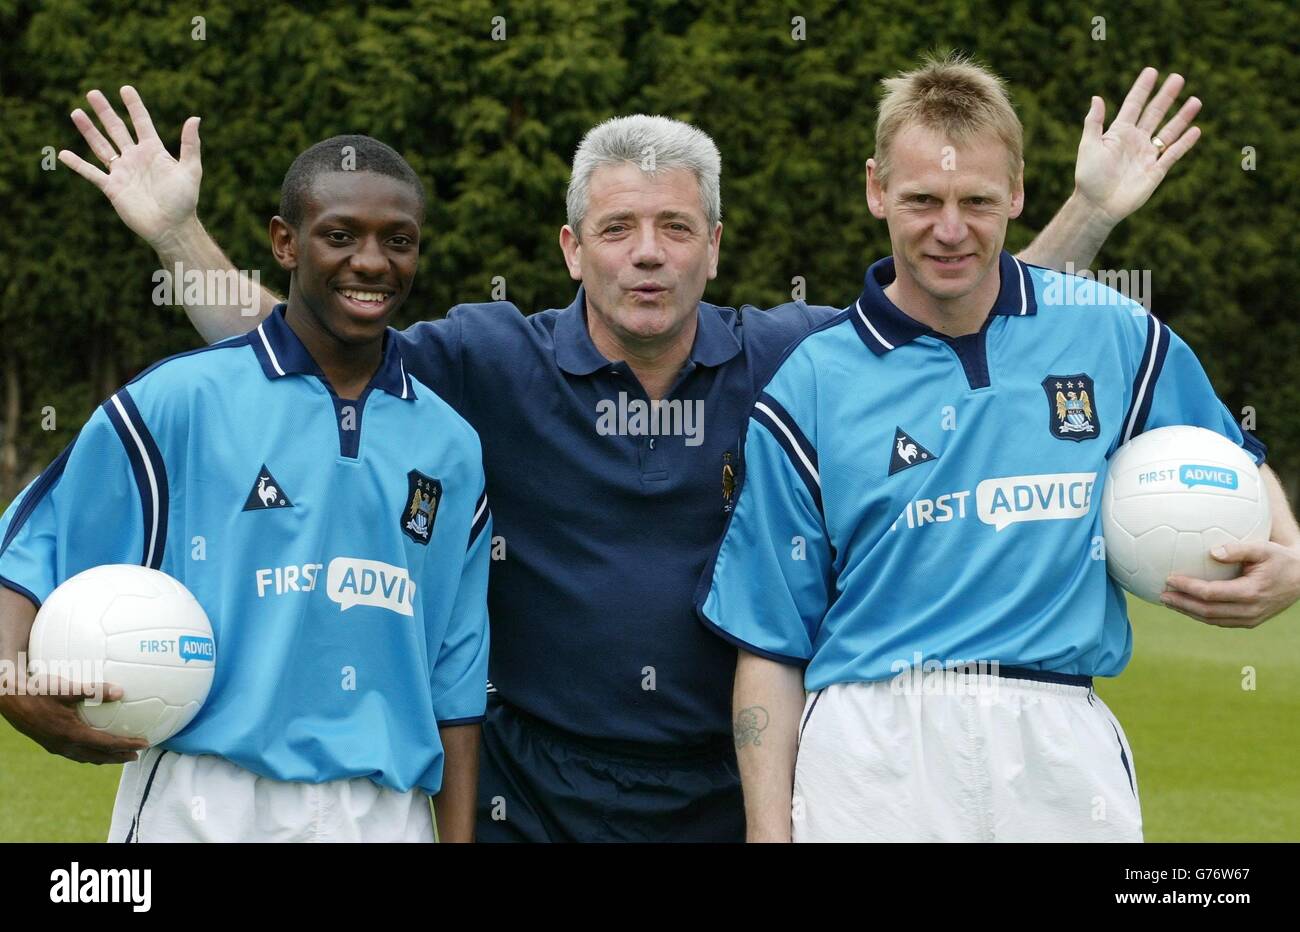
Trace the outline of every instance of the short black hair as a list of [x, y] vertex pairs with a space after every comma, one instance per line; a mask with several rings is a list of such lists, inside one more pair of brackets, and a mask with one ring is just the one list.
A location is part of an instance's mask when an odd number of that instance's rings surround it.
[[418, 195], [422, 220], [426, 202], [424, 186], [417, 174], [398, 152], [381, 141], [365, 135], [338, 135], [316, 143], [297, 156], [286, 173], [282, 184], [279, 211], [280, 216], [293, 227], [299, 227], [304, 215], [305, 203], [315, 179], [324, 172], [347, 171], [369, 171], [389, 176], [410, 185]]

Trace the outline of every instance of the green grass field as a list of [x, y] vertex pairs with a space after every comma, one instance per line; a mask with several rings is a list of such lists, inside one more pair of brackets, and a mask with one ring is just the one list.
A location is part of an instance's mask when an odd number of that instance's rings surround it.
[[[1134, 751], [1148, 841], [1300, 841], [1300, 769], [1296, 765], [1296, 748], [1300, 746], [1300, 607], [1250, 632], [1212, 628], [1156, 607], [1134, 602], [1135, 654], [1123, 677], [1099, 683], [1098, 692], [1124, 725]], [[120, 768], [76, 764], [48, 754], [0, 721], [0, 841], [100, 841], [106, 832]], [[1254, 668], [1255, 689], [1243, 689], [1244, 667]]]

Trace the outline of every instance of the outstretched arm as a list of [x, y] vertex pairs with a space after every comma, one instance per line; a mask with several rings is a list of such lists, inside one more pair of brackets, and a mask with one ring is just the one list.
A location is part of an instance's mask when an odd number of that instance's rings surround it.
[[[189, 117], [182, 128], [179, 160], [173, 158], [164, 146], [138, 93], [129, 85], [121, 88], [121, 96], [133, 124], [135, 139], [104, 94], [95, 88], [86, 97], [108, 135], [107, 139], [82, 109], [73, 110], [72, 121], [106, 171], [98, 168], [66, 149], [59, 152], [59, 160], [104, 193], [125, 224], [155, 249], [165, 270], [173, 272], [178, 264], [184, 269], [235, 272], [233, 264], [203, 228], [196, 213], [202, 174], [198, 117]], [[225, 288], [230, 304], [183, 304], [192, 323], [208, 343], [251, 330], [280, 300], [273, 292], [247, 281], [247, 272], [239, 272], [241, 288]], [[255, 294], [252, 304], [241, 304], [239, 295]]]
[[1077, 159], [1074, 192], [1039, 236], [1019, 255], [1023, 261], [1065, 272], [1089, 268], [1114, 226], [1144, 205], [1174, 164], [1194, 146], [1200, 135], [1199, 128], [1190, 125], [1202, 106], [1197, 97], [1190, 97], [1157, 134], [1157, 128], [1182, 91], [1185, 79], [1172, 73], [1152, 100], [1148, 100], [1159, 76], [1155, 68], [1147, 67], [1138, 75], [1112, 125], [1103, 133], [1105, 104], [1101, 97], [1093, 97], [1085, 122]]

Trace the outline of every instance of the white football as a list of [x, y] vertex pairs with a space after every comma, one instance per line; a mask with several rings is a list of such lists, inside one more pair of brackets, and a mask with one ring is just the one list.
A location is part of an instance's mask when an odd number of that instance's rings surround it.
[[1258, 467], [1246, 451], [1220, 434], [1199, 427], [1177, 426], [1151, 429], [1125, 444], [1111, 457], [1102, 500], [1102, 515], [1108, 573], [1124, 588], [1147, 601], [1158, 602], [1168, 576], [1175, 573], [1210, 580], [1227, 580], [1240, 574], [1240, 565], [1220, 563], [1210, 556], [1210, 549], [1225, 543], [1268, 540], [1271, 527], [1269, 504]]
[[151, 745], [161, 743], [188, 726], [207, 698], [215, 672], [215, 640], [208, 616], [187, 588], [168, 574], [137, 565], [101, 565], [75, 575], [56, 588], [40, 608], [32, 628], [28, 653], [29, 675], [50, 675], [69, 682], [108, 682], [124, 689], [123, 699], [111, 702], [83, 701], [77, 706], [80, 717], [91, 727], [117, 736], [145, 738]]

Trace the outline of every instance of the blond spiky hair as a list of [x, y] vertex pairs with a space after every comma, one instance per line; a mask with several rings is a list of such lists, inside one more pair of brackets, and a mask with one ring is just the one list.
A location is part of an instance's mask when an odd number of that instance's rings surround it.
[[907, 127], [917, 124], [935, 131], [961, 145], [983, 135], [992, 134], [1008, 149], [1008, 168], [1013, 184], [1023, 168], [1023, 129], [1011, 103], [1002, 79], [964, 54], [953, 52], [944, 57], [927, 56], [920, 67], [882, 80], [885, 91], [879, 106], [875, 149], [876, 175], [882, 185], [887, 184], [890, 167], [890, 148], [897, 136]]

